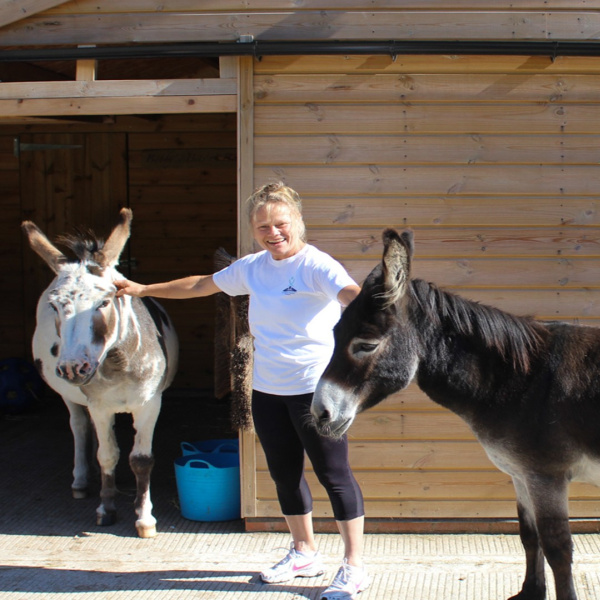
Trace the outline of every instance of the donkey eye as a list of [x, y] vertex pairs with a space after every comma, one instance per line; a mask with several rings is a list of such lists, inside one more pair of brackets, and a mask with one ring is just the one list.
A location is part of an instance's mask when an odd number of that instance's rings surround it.
[[110, 303], [110, 301], [109, 299], [105, 299], [99, 306], [99, 308], [103, 308], [107, 307]]
[[365, 341], [356, 341], [352, 348], [353, 354], [358, 357], [363, 356], [366, 354], [370, 354], [376, 350], [379, 344], [377, 342]]
[[358, 347], [358, 350], [364, 352], [371, 352], [375, 350], [377, 348], [378, 344], [372, 343], [360, 343]]

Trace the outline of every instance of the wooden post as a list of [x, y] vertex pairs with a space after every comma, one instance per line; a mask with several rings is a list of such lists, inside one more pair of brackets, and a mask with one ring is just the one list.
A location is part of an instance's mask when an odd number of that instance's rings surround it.
[[[237, 112], [238, 164], [238, 256], [242, 256], [252, 251], [253, 247], [252, 237], [247, 222], [245, 207], [245, 201], [254, 189], [253, 165], [254, 121], [253, 82], [253, 57], [238, 57], [238, 108]], [[240, 433], [241, 514], [242, 518], [257, 516], [256, 488], [256, 441], [254, 431], [250, 430], [245, 430]]]
[[[97, 61], [94, 59], [81, 59], [76, 61], [76, 81], [95, 81], [96, 79]], [[94, 46], [89, 46], [77, 46], [83, 48], [96, 47]]]

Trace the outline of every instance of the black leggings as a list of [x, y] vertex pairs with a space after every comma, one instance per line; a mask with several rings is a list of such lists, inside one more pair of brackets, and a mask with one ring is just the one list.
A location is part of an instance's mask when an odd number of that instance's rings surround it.
[[268, 394], [254, 390], [252, 398], [252, 411], [255, 429], [266, 456], [268, 467], [276, 486], [279, 502], [284, 515], [303, 515], [312, 511], [312, 496], [304, 475], [304, 453], [305, 449], [317, 476], [328, 493], [335, 519], [339, 521], [349, 520], [365, 515], [362, 492], [352, 473], [348, 459], [348, 444], [346, 436], [336, 441], [320, 435], [310, 423], [310, 409], [313, 393], [290, 396], [281, 396]]

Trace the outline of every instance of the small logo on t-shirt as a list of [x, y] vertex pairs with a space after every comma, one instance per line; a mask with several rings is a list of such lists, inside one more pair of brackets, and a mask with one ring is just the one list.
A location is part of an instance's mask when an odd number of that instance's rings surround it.
[[289, 286], [283, 290], [283, 293], [287, 295], [291, 295], [292, 294], [297, 293], [297, 291], [293, 286], [295, 280], [294, 276], [289, 279]]

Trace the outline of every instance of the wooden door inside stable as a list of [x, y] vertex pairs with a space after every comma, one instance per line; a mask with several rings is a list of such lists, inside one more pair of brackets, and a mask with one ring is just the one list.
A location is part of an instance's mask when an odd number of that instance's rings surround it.
[[[120, 270], [126, 276], [145, 283], [213, 271], [213, 254], [221, 246], [235, 255], [237, 230], [236, 120], [233, 114], [217, 115], [175, 115], [145, 120], [129, 117], [119, 118], [111, 131], [45, 131], [21, 133], [13, 137], [15, 153], [13, 169], [19, 173], [20, 210], [15, 211], [6, 227], [17, 232], [22, 219], [31, 219], [53, 240], [58, 235], [72, 232], [77, 227], [91, 230], [105, 239], [116, 222], [120, 207], [131, 206], [134, 215], [131, 238], [121, 258]], [[180, 368], [172, 389], [212, 389], [214, 368], [214, 335], [215, 301], [210, 298], [186, 301], [162, 301], [175, 323], [180, 339]], [[21, 234], [12, 238], [20, 240], [22, 260], [22, 287], [15, 277], [14, 285], [23, 290], [23, 302], [6, 313], [6, 319], [19, 319], [23, 324], [21, 352], [27, 359], [35, 322], [35, 307], [40, 294], [52, 279], [51, 271], [30, 249]], [[1, 352], [7, 357], [16, 355], [16, 346], [8, 344]]]

